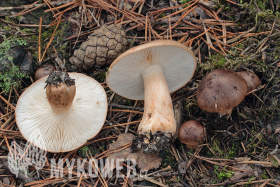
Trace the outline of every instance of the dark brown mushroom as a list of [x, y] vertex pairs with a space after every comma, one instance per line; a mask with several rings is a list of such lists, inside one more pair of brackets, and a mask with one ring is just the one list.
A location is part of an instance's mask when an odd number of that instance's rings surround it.
[[261, 83], [261, 82], [258, 76], [255, 74], [248, 71], [243, 71], [239, 72], [235, 72], [238, 74], [242, 76], [245, 80], [247, 84], [247, 92], [249, 92], [257, 88]]
[[246, 95], [247, 91], [247, 84], [243, 77], [232, 71], [223, 69], [216, 69], [206, 75], [202, 80], [197, 89], [197, 103], [200, 108], [208, 112], [214, 113], [218, 113], [222, 116], [226, 115], [230, 116], [233, 108], [242, 102]]
[[189, 120], [191, 121], [187, 121], [182, 124], [179, 130], [179, 140], [186, 145], [188, 149], [197, 149], [198, 147], [197, 145], [204, 143], [206, 139], [206, 135], [203, 127], [200, 122], [193, 120]]
[[49, 64], [46, 64], [42, 67], [37, 69], [36, 73], [35, 74], [35, 81], [36, 81], [43, 77], [48, 75], [53, 72], [54, 72], [55, 68], [53, 65]]

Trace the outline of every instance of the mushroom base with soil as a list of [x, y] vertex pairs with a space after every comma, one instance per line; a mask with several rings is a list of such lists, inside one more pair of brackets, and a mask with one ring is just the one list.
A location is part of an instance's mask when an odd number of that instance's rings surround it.
[[[148, 68], [142, 72], [142, 76], [144, 83], [145, 100], [144, 101], [144, 112], [142, 120], [138, 128], [138, 133], [144, 135], [148, 138], [141, 144], [141, 149], [145, 152], [158, 152], [164, 146], [168, 143], [171, 136], [175, 134], [176, 130], [176, 124], [173, 111], [173, 107], [172, 102], [169, 91], [163, 72], [163, 67], [160, 65], [153, 65]], [[151, 138], [150, 135], [157, 135], [159, 131], [161, 135], [154, 139]]]
[[132, 149], [133, 151], [141, 149], [140, 150], [148, 154], [158, 153], [161, 150], [165, 149], [168, 145], [171, 140], [170, 137], [160, 133], [153, 135], [151, 134], [138, 137], [132, 141]]

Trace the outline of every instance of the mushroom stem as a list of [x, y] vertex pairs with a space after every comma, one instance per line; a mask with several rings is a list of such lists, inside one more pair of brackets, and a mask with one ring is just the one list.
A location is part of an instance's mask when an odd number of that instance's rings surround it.
[[67, 112], [72, 105], [75, 95], [76, 90], [76, 86], [74, 85], [68, 86], [64, 83], [63, 83], [58, 86], [50, 85], [47, 86], [46, 91], [47, 96], [48, 100], [53, 112], [57, 114], [63, 114]]
[[231, 109], [228, 109], [218, 112], [220, 116], [221, 117], [225, 115], [227, 115], [227, 117], [228, 119], [231, 115], [233, 108], [229, 108]]
[[174, 135], [176, 131], [176, 124], [173, 111], [173, 107], [168, 86], [165, 79], [163, 72], [163, 67], [160, 65], [153, 65], [148, 68], [142, 72], [142, 75], [144, 83], [144, 90], [145, 94], [144, 103], [145, 104], [143, 117], [138, 129], [139, 133], [148, 135], [149, 134], [155, 134], [160, 131], [167, 135]]
[[67, 113], [72, 105], [76, 92], [76, 88], [74, 80], [69, 77], [68, 73], [64, 72], [53, 72], [48, 78], [46, 82], [47, 83], [46, 88], [46, 93], [48, 101], [51, 107], [53, 112], [56, 114], [62, 114]]
[[194, 149], [194, 150], [198, 148], [198, 146], [196, 145], [186, 144], [187, 149]]

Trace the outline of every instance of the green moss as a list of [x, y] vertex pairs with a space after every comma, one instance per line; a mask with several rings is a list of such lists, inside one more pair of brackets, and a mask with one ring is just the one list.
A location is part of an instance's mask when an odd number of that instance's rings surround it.
[[88, 151], [89, 150], [88, 146], [85, 146], [80, 149], [80, 150], [84, 152]]
[[230, 147], [229, 143], [227, 147], [229, 148], [226, 150], [225, 156], [226, 154], [225, 158], [227, 159], [231, 159], [236, 157], [238, 152], [238, 149], [234, 142], [233, 142], [231, 146]]
[[159, 17], [161, 18], [166, 16], [165, 13], [162, 13]]
[[257, 1], [257, 5], [262, 11], [267, 9], [265, 8], [268, 8], [268, 5], [269, 1], [267, 0], [257, 0], [256, 3]]
[[8, 93], [10, 90], [12, 85], [13, 86], [17, 89], [21, 86], [21, 79], [26, 77], [27, 76], [20, 72], [18, 67], [14, 65], [12, 65], [12, 67], [7, 71], [1, 74], [0, 75], [0, 88], [6, 93]]
[[249, 180], [247, 184], [244, 186], [247, 187], [251, 184], [250, 183], [254, 178], [254, 176], [252, 176]]
[[179, 183], [180, 181], [180, 177], [178, 175], [178, 177], [174, 179], [174, 181]]
[[105, 69], [107, 70], [101, 73], [97, 76], [97, 80], [100, 82], [104, 82], [106, 78], [106, 74], [107, 74], [109, 68], [108, 67]]
[[25, 28], [24, 29], [20, 30], [26, 33], [33, 33], [31, 29]]
[[79, 149], [78, 154], [79, 156], [83, 158], [87, 158], [88, 156], [86, 155], [95, 155], [97, 151], [96, 147], [90, 145], [88, 146], [83, 146], [83, 147]]
[[[180, 4], [182, 5], [187, 3], [191, 1], [189, 0], [180, 0]], [[188, 5], [183, 6], [184, 9], [186, 7], [189, 6], [189, 3]]]
[[162, 166], [163, 166], [165, 167], [170, 165], [172, 168], [178, 168], [178, 164], [175, 157], [167, 150], [165, 150], [163, 157]]
[[[220, 146], [221, 147], [222, 146], [219, 140], [218, 139], [214, 139], [211, 144], [210, 146], [213, 152], [218, 156], [222, 158], [231, 159], [236, 157], [238, 152], [238, 147], [235, 142], [230, 143], [229, 141], [226, 146], [228, 148], [225, 150], [221, 150]], [[212, 152], [208, 151], [210, 152], [207, 152], [207, 155], [212, 156], [213, 156]]]
[[11, 27], [5, 26], [4, 25], [4, 30], [8, 31], [11, 30]]
[[22, 46], [25, 45], [27, 45], [27, 41], [21, 38], [12, 38], [8, 40], [5, 36], [5, 34], [4, 36], [3, 34], [4, 40], [0, 45], [0, 60], [4, 57], [7, 50], [11, 49], [11, 45], [13, 44], [17, 44], [16, 43]]
[[234, 172], [226, 169], [227, 166], [225, 166], [222, 170], [218, 171], [218, 166], [216, 165], [215, 164], [214, 169], [215, 167], [214, 172], [219, 180], [224, 180], [229, 178], [233, 176]]
[[12, 19], [8, 16], [5, 16], [5, 20], [8, 22], [9, 22], [13, 23]]

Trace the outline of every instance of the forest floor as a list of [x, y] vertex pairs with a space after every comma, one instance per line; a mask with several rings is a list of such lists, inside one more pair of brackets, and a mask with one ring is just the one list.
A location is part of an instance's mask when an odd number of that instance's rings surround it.
[[[1, 0], [0, 5], [0, 155], [0, 186], [147, 186], [280, 186], [280, 151], [278, 147], [280, 143], [280, 106], [279, 102], [280, 90], [279, 68], [280, 64], [280, 16], [278, 0], [221, 0], [215, 1], [193, 0], [64, 0], [53, 1], [49, 0]], [[176, 138], [160, 152], [150, 155], [131, 150], [132, 140], [138, 137], [137, 129], [143, 115], [144, 101], [129, 100], [114, 93], [106, 84], [106, 74], [110, 64], [84, 69], [75, 69], [68, 60], [96, 29], [111, 24], [120, 24], [127, 35], [123, 37], [127, 42], [126, 49], [159, 39], [174, 40], [185, 45], [191, 49], [196, 57], [197, 67], [191, 80], [182, 88], [171, 94], [177, 125], [189, 120], [197, 120], [204, 126], [207, 136], [206, 141], [195, 150], [189, 149]], [[48, 161], [41, 165], [24, 157], [25, 161], [29, 163], [27, 168], [19, 170], [18, 175], [12, 170], [10, 157], [17, 146], [25, 152], [28, 144], [16, 125], [15, 110], [20, 95], [35, 81], [35, 71], [47, 63], [53, 65], [56, 69], [70, 72], [78, 71], [94, 78], [102, 85], [106, 92], [108, 100], [108, 114], [103, 127], [97, 136], [89, 140], [82, 148], [63, 153], [45, 153], [44, 158], [48, 160], [53, 159], [57, 162], [62, 159], [62, 175], [53, 174], [60, 168], [54, 168]], [[254, 73], [261, 79], [261, 86], [251, 92], [233, 111], [229, 119], [202, 110], [198, 107], [196, 99], [196, 90], [203, 77], [212, 70], [220, 68], [229, 69], [236, 72], [246, 70]], [[127, 162], [122, 163], [121, 176], [116, 169], [108, 176], [98, 175], [94, 177], [89, 176], [90, 159], [94, 158], [99, 161], [105, 158], [118, 158], [136, 158], [137, 164], [134, 176]], [[75, 166], [72, 173], [68, 167], [66, 160], [86, 160], [81, 173]], [[92, 166], [102, 173], [104, 168], [99, 164]]]

